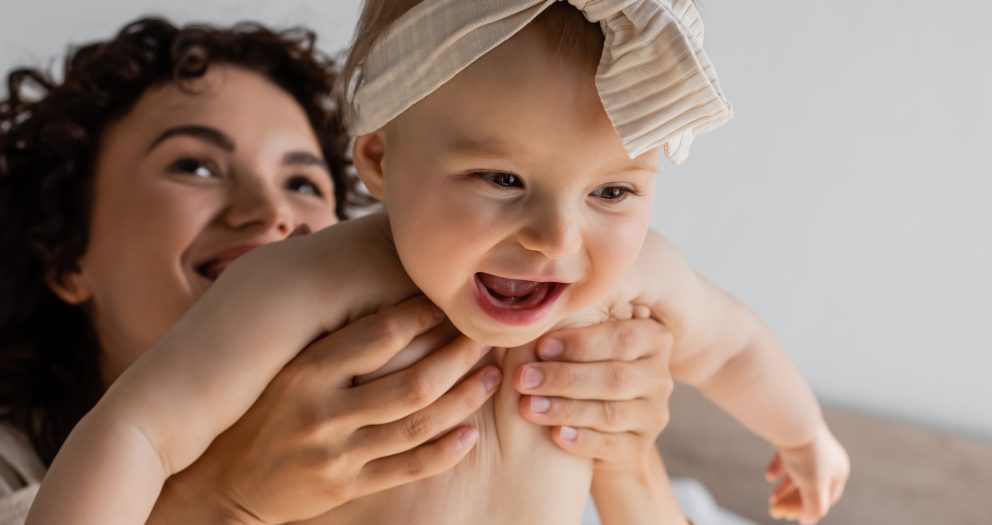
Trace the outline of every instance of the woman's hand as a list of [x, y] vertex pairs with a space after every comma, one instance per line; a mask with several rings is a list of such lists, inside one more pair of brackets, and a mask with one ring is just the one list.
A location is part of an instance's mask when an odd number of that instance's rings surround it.
[[[477, 440], [478, 430], [460, 423], [478, 409], [495, 391], [500, 381], [499, 369], [491, 365], [480, 369], [459, 382], [489, 349], [464, 337], [452, 338], [439, 326], [444, 316], [424, 298], [416, 298], [355, 322], [309, 345], [274, 378], [260, 398], [236, 424], [220, 435], [193, 465], [169, 479], [148, 523], [213, 523], [274, 524], [314, 517], [355, 498], [443, 472], [462, 460]], [[353, 377], [375, 371], [418, 337], [441, 347], [410, 367], [360, 386], [352, 386]]]
[[514, 386], [521, 394], [520, 411], [524, 418], [535, 423], [552, 427], [552, 439], [564, 450], [580, 456], [594, 458], [597, 470], [629, 470], [639, 465], [668, 421], [668, 400], [674, 385], [668, 367], [673, 341], [672, 336], [662, 324], [648, 318], [609, 322], [584, 328], [566, 329], [547, 334], [537, 342], [537, 355], [542, 361], [522, 365], [515, 371]]

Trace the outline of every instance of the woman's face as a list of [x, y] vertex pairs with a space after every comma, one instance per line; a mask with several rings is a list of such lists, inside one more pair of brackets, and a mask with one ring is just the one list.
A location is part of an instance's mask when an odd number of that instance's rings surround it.
[[80, 261], [80, 272], [67, 277], [66, 285], [56, 290], [60, 296], [87, 308], [104, 352], [102, 369], [105, 384], [109, 384], [183, 314], [232, 260], [254, 247], [283, 239], [303, 222], [315, 230], [336, 223], [333, 184], [314, 133], [303, 110], [290, 95], [261, 75], [242, 69], [217, 64], [185, 90], [174, 83], [147, 91], [131, 111], [105, 132], [96, 168], [89, 244]]

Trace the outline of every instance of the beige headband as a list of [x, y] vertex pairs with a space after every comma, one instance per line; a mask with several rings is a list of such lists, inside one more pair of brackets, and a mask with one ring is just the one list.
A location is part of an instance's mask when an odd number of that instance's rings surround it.
[[[703, 26], [692, 0], [568, 0], [590, 21], [599, 23], [605, 35], [604, 47], [596, 75], [596, 85], [606, 111], [631, 158], [663, 145], [665, 154], [676, 164], [685, 161], [694, 135], [717, 128], [732, 117], [732, 110], [719, 87], [714, 69], [703, 49]], [[354, 100], [359, 134], [375, 131], [455, 76], [467, 66], [518, 32], [557, 0], [424, 0], [397, 20], [377, 41], [362, 67], [364, 82], [355, 89]]]

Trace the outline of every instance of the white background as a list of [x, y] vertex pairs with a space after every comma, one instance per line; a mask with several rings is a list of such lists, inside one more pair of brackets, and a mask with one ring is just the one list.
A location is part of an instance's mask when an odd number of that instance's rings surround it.
[[[725, 127], [698, 139], [686, 166], [664, 165], [653, 226], [670, 236], [700, 271], [747, 302], [776, 329], [821, 398], [828, 402], [992, 439], [992, 178], [989, 155], [992, 138], [992, 5], [975, 0], [949, 3], [895, 0], [814, 2], [705, 0], [703, 9], [709, 53], [738, 116]], [[358, 0], [265, 1], [129, 0], [77, 2], [0, 0], [0, 69], [22, 64], [57, 67], [66, 44], [110, 36], [121, 24], [143, 13], [164, 14], [180, 22], [258, 20], [277, 26], [305, 24], [317, 29], [325, 51], [345, 47], [357, 16]]]

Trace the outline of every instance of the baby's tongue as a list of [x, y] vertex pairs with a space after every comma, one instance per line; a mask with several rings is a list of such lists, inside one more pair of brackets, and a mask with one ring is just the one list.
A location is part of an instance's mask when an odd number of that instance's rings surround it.
[[520, 298], [528, 295], [535, 291], [540, 283], [534, 281], [518, 280], [504, 278], [484, 273], [479, 273], [479, 278], [483, 285], [492, 292], [506, 298]]

